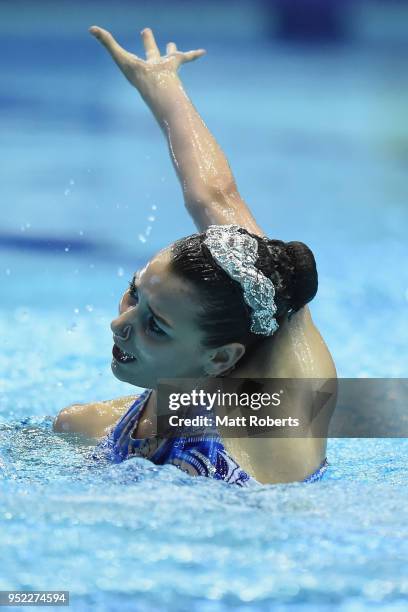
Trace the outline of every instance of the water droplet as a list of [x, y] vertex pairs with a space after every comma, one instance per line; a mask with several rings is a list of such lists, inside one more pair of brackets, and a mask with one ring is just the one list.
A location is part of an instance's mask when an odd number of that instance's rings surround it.
[[11, 273], [11, 271], [8, 267], [5, 271], [5, 272], [8, 277]]
[[95, 267], [96, 266], [92, 263], [93, 264], [89, 264], [89, 268], [94, 269]]
[[79, 235], [81, 236], [85, 235], [84, 234], [83, 230], [79, 230]]
[[63, 386], [63, 382], [59, 381], [58, 380], [57, 385], [58, 387], [62, 387]]
[[86, 305], [86, 309], [88, 312], [92, 312], [93, 310], [93, 305]]
[[69, 247], [65, 247], [64, 251], [67, 252], [69, 252], [70, 248]]
[[117, 271], [117, 275], [120, 277], [122, 277], [124, 275], [124, 271], [122, 267], [119, 267]]
[[77, 308], [75, 308], [74, 311], [75, 314], [79, 314], [79, 309]]
[[144, 235], [140, 234], [139, 233], [138, 237], [141, 242], [144, 243], [146, 242], [146, 237]]
[[148, 217], [148, 221], [153, 222], [155, 221], [155, 216], [151, 215]]
[[64, 192], [64, 196], [68, 196], [71, 192], [70, 193], [70, 189], [66, 189]]
[[154, 203], [151, 208], [153, 209], [151, 210], [157, 210], [157, 207]]
[[74, 179], [70, 179], [69, 183], [70, 185], [74, 185], [75, 183]]
[[145, 233], [147, 237], [149, 235], [152, 229], [152, 226], [148, 226], [146, 229]]

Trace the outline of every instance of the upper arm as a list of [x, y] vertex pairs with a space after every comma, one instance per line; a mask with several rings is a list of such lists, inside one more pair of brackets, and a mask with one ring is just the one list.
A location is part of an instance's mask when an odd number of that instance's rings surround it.
[[70, 433], [81, 433], [93, 437], [99, 438], [107, 434], [109, 429], [117, 422], [135, 399], [135, 396], [125, 396], [111, 400], [73, 405], [61, 410], [53, 422], [53, 430], [57, 432]]
[[237, 224], [246, 229], [250, 232], [260, 236], [267, 235], [257, 223], [245, 201], [243, 200], [234, 184], [230, 189], [220, 190], [209, 190], [204, 193], [193, 195], [185, 198], [186, 207], [196, 226], [200, 232], [204, 232], [211, 225]]

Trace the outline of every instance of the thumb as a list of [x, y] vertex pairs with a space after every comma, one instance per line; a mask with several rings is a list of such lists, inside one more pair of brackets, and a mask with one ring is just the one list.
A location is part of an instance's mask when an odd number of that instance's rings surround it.
[[200, 49], [192, 51], [184, 52], [182, 58], [182, 63], [193, 61], [206, 54], [206, 50], [204, 49]]

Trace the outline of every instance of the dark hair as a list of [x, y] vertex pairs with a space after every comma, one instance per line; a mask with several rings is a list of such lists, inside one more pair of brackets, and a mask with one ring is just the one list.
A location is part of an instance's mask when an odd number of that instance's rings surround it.
[[[230, 342], [241, 342], [246, 348], [246, 354], [265, 337], [251, 332], [251, 310], [244, 301], [241, 285], [230, 278], [226, 272], [214, 261], [209, 250], [203, 242], [207, 236], [205, 232], [178, 239], [172, 246], [172, 255], [171, 268], [174, 273], [193, 284], [197, 291], [198, 301], [202, 307], [197, 322], [204, 333], [203, 347], [214, 348]], [[258, 241], [258, 258], [255, 266], [273, 281], [275, 289], [276, 317], [279, 324], [288, 316], [299, 310], [315, 296], [318, 288], [318, 279], [315, 260], [312, 251], [302, 242], [285, 242], [258, 236], [240, 227], [241, 233], [247, 233]]]

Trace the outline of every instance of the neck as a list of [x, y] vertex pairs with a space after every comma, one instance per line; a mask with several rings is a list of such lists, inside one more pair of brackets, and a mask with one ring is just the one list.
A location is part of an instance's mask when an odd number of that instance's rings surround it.
[[242, 360], [232, 372], [229, 376], [233, 378], [246, 378], [279, 377], [283, 366], [286, 368], [285, 364], [288, 345], [288, 339], [290, 335], [294, 330], [305, 322], [307, 317], [311, 318], [307, 308], [303, 308], [288, 319], [286, 316], [281, 322], [279, 328], [272, 336], [261, 339], [259, 343], [255, 345], [246, 359]]

